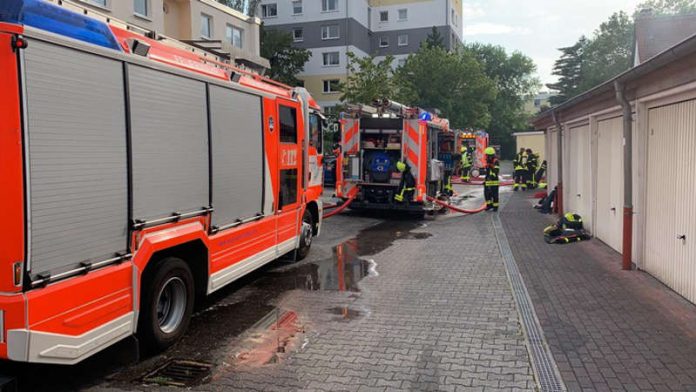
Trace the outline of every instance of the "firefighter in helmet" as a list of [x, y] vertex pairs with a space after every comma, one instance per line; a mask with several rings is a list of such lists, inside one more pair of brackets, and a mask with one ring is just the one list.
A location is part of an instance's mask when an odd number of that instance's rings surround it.
[[526, 149], [527, 159], [527, 167], [526, 184], [527, 188], [531, 189], [535, 189], [537, 185], [536, 177], [536, 173], [538, 168], [539, 162], [539, 156], [533, 152], [531, 148]]
[[499, 162], [496, 156], [496, 150], [492, 147], [485, 148], [486, 162], [486, 174], [484, 182], [484, 195], [486, 202], [486, 210], [497, 211], [499, 206], [499, 188], [500, 182], [499, 177], [500, 169]]
[[412, 200], [414, 195], [416, 182], [414, 176], [412, 175], [410, 166], [406, 163], [402, 161], [397, 161], [396, 166], [397, 170], [401, 173], [401, 178], [399, 186], [399, 191], [394, 197], [394, 201], [401, 202], [408, 201]]
[[472, 161], [470, 151], [466, 145], [462, 145], [461, 150], [461, 175], [460, 179], [464, 182], [470, 182], [470, 174], [472, 166]]
[[527, 163], [528, 157], [526, 152], [524, 148], [520, 148], [520, 150], [513, 160], [514, 172], [514, 181], [513, 190], [516, 191], [521, 190], [525, 191], [527, 187], [526, 183], [527, 173]]

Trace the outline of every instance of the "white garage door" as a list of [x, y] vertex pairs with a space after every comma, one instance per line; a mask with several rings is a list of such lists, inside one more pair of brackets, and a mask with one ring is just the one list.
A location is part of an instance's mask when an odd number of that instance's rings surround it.
[[567, 190], [565, 193], [565, 200], [564, 209], [568, 212], [576, 213], [582, 216], [586, 229], [591, 230], [591, 188], [590, 175], [591, 171], [589, 147], [589, 125], [585, 125], [579, 127], [569, 128], [568, 135], [565, 139], [568, 143], [567, 149], [568, 153], [567, 161]]
[[598, 133], [597, 144], [598, 148], [597, 167], [596, 223], [595, 228], [595, 236], [617, 251], [622, 253], [623, 213], [623, 123], [622, 117], [616, 117], [598, 122]]
[[691, 301], [696, 303], [696, 223], [694, 219], [696, 215], [696, 194], [693, 185], [696, 181], [696, 99], [649, 110], [647, 195], [646, 200], [646, 220], [645, 269], [670, 287]]

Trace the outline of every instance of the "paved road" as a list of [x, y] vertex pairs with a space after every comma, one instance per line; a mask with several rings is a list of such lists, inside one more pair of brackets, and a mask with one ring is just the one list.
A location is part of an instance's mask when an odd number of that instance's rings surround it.
[[[502, 227], [490, 212], [473, 216], [444, 215], [418, 222], [371, 215], [345, 214], [328, 220], [308, 259], [298, 264], [278, 261], [215, 294], [196, 315], [185, 339], [164, 354], [133, 362], [133, 342], [123, 343], [75, 367], [23, 367], [24, 390], [50, 391], [88, 389], [96, 391], [153, 390], [182, 390], [168, 385], [175, 377], [157, 370], [179, 359], [206, 366], [199, 381], [191, 381], [195, 391], [344, 391], [431, 390], [454, 391], [532, 391], [538, 386], [528, 351], [539, 340], [527, 338], [528, 327], [518, 313], [519, 289], [512, 293], [510, 279], [517, 271], [501, 253], [501, 228], [507, 233], [514, 262], [528, 286], [529, 294], [565, 384], [571, 390], [695, 390], [693, 382], [696, 366], [696, 310], [642, 274], [620, 275], [608, 272], [606, 263], [617, 256], [597, 241], [556, 247], [544, 244], [539, 232], [549, 219], [532, 212], [530, 200], [516, 193], [500, 213]], [[480, 189], [460, 187], [467, 208], [481, 203]]]

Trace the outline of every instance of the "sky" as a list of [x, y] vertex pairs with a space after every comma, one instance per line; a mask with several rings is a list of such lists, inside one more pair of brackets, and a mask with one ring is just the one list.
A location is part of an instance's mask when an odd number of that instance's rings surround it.
[[556, 81], [556, 77], [552, 75], [553, 64], [560, 54], [558, 48], [573, 45], [581, 35], [591, 36], [594, 30], [613, 13], [622, 10], [631, 14], [642, 0], [464, 0], [464, 41], [469, 42], [480, 42], [500, 45], [511, 51], [519, 51], [533, 59], [537, 66], [538, 77], [544, 84]]

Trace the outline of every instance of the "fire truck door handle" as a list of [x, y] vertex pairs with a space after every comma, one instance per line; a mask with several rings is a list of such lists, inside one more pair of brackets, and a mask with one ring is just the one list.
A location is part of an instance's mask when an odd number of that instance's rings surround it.
[[680, 234], [682, 235], [678, 235], [677, 238], [679, 240], [686, 241], [686, 235], [684, 234]]
[[616, 212], [616, 208], [614, 207], [613, 207], [609, 209], [613, 212]]
[[576, 194], [576, 197], [581, 197], [581, 194]]

